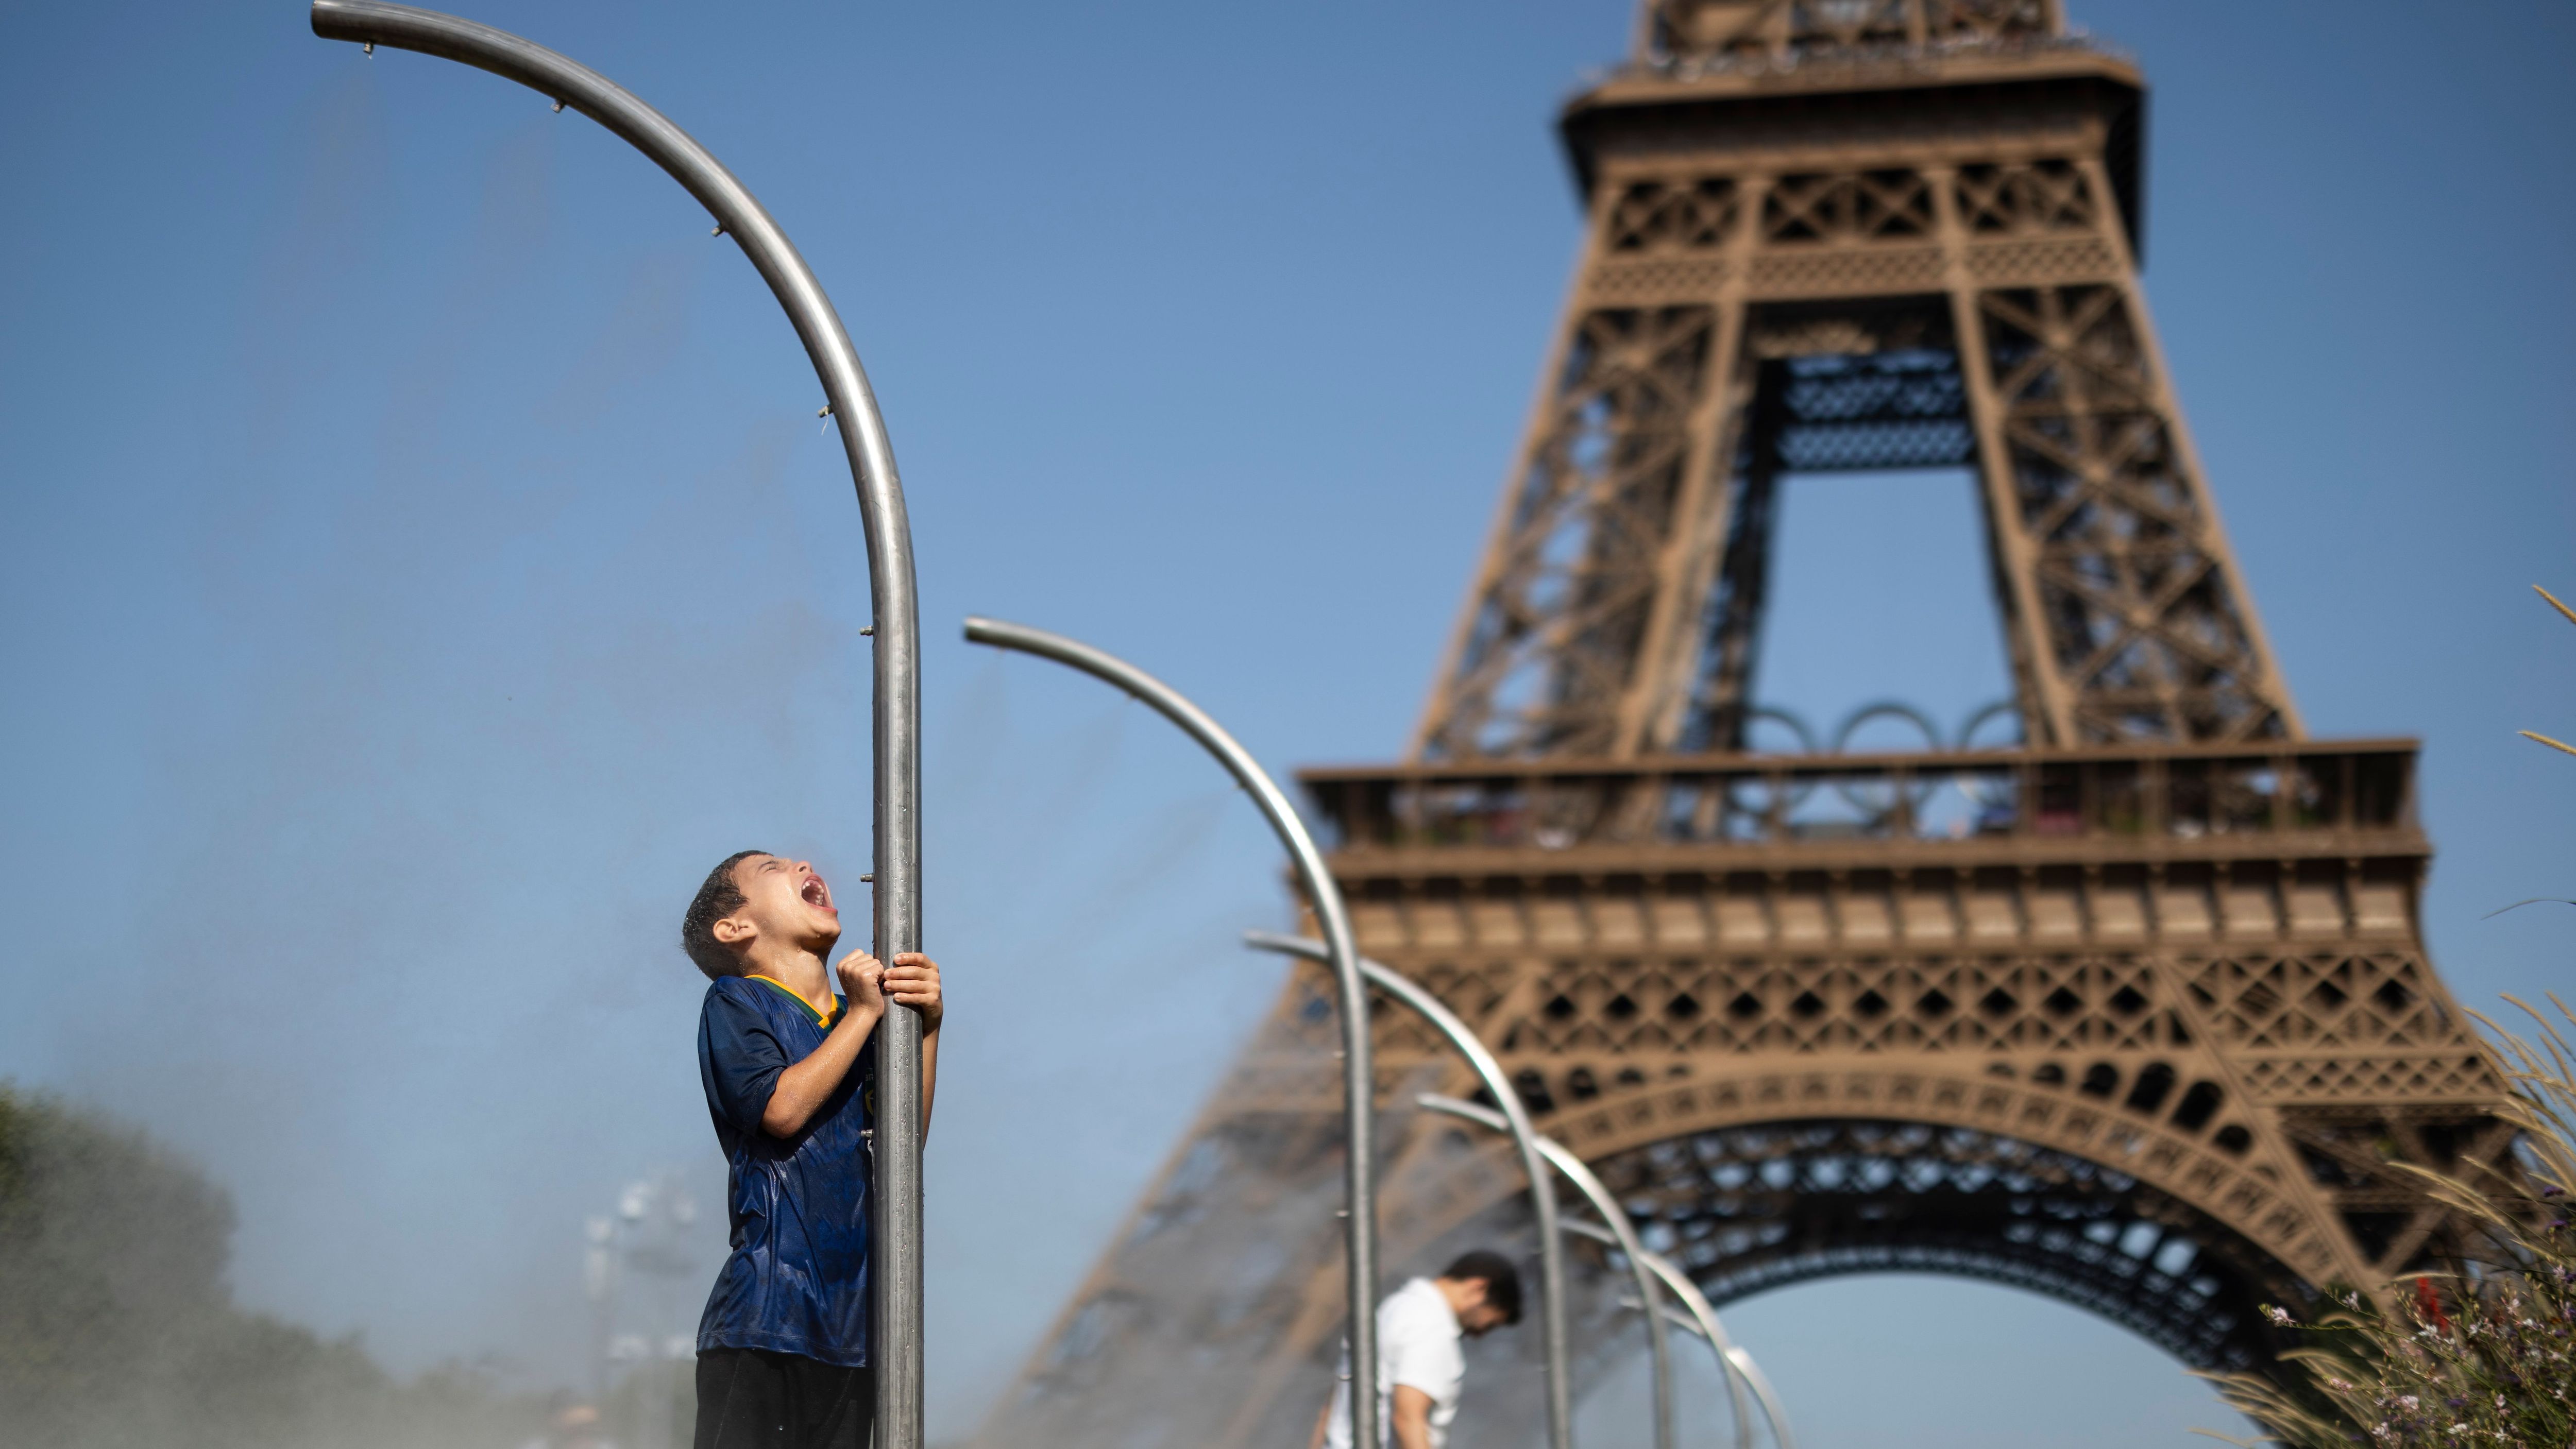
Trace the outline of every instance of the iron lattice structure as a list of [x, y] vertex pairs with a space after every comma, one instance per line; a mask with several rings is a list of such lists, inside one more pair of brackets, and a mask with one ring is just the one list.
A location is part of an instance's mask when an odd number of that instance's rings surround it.
[[[2309, 741], [2274, 662], [2175, 401], [2138, 281], [2143, 82], [2127, 60], [2070, 35], [2051, 0], [1647, 0], [1629, 65], [1567, 104], [1561, 126], [1588, 211], [1585, 253], [1497, 521], [1406, 764], [1306, 772], [1365, 951], [1430, 986], [1496, 1048], [1542, 1127], [1596, 1165], [1656, 1247], [1686, 1265], [1716, 1302], [1819, 1275], [1898, 1269], [1979, 1275], [2058, 1297], [2133, 1328], [2196, 1367], [2264, 1366], [2276, 1348], [2254, 1308], [2472, 1252], [2462, 1230], [2390, 1169], [2503, 1161], [2499, 1077], [2428, 962], [2417, 921], [2429, 846], [2416, 821], [2413, 741]], [[983, 1445], [1298, 1445], [1328, 1389], [1338, 1321], [1330, 996], [1300, 975], [982, 1433]], [[1889, 754], [1747, 752], [1776, 496], [1785, 474], [1908, 467], [1968, 468], [1976, 478], [2024, 744]], [[1421, 1271], [1464, 1244], [1528, 1232], [1506, 1149], [1397, 1112], [1384, 1143], [1387, 1268]], [[1472, 1087], [1427, 1032], [1390, 1010], [1377, 1027], [1383, 1090]], [[1479, 1376], [1460, 1434], [1532, 1440], [1531, 1375]], [[1577, 1323], [1605, 1363], [1622, 1322], [1596, 1261]]]

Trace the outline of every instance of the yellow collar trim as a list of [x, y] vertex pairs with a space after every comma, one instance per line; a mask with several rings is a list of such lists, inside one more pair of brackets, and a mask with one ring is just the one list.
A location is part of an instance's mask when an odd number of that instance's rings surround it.
[[814, 1024], [828, 1029], [838, 1021], [845, 1008], [844, 1003], [836, 997], [830, 998], [831, 1004], [828, 1009], [817, 1009], [812, 1002], [780, 981], [761, 973], [746, 973], [750, 979], [761, 981], [786, 996], [800, 1008]]

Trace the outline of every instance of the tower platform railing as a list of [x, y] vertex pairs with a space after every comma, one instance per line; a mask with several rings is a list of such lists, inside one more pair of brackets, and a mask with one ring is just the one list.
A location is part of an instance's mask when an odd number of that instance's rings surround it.
[[1485, 760], [1304, 769], [1297, 778], [1331, 828], [1341, 854], [1471, 849], [1548, 853], [1597, 846], [1762, 848], [1766, 862], [1855, 843], [1976, 855], [2063, 852], [2088, 844], [2124, 856], [2185, 852], [2192, 857], [2427, 854], [2415, 807], [2416, 741], [2383, 739], [1862, 754], [1720, 753], [1609, 759]]

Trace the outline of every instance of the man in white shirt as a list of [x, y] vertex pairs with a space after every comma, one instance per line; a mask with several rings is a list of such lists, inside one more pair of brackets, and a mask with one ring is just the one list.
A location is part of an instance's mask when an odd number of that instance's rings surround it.
[[[1414, 1278], [1377, 1307], [1377, 1397], [1381, 1442], [1393, 1449], [1441, 1449], [1458, 1406], [1465, 1368], [1461, 1341], [1520, 1320], [1520, 1280], [1513, 1263], [1498, 1253], [1478, 1249], [1462, 1255], [1435, 1279]], [[1349, 1360], [1347, 1342], [1341, 1358], [1341, 1381], [1315, 1429], [1309, 1449], [1352, 1449]]]

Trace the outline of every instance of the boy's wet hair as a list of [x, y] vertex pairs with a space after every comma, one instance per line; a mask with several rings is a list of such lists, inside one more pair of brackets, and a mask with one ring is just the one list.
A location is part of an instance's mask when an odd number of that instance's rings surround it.
[[1479, 1249], [1464, 1253], [1450, 1264], [1439, 1276], [1454, 1281], [1476, 1280], [1486, 1284], [1486, 1302], [1503, 1314], [1506, 1324], [1515, 1324], [1521, 1319], [1522, 1301], [1520, 1277], [1515, 1265], [1500, 1253]]
[[738, 974], [741, 964], [737, 953], [713, 936], [713, 926], [742, 907], [748, 899], [734, 878], [734, 869], [744, 859], [772, 853], [749, 849], [730, 854], [709, 873], [689, 905], [681, 929], [681, 943], [686, 954], [710, 980]]

